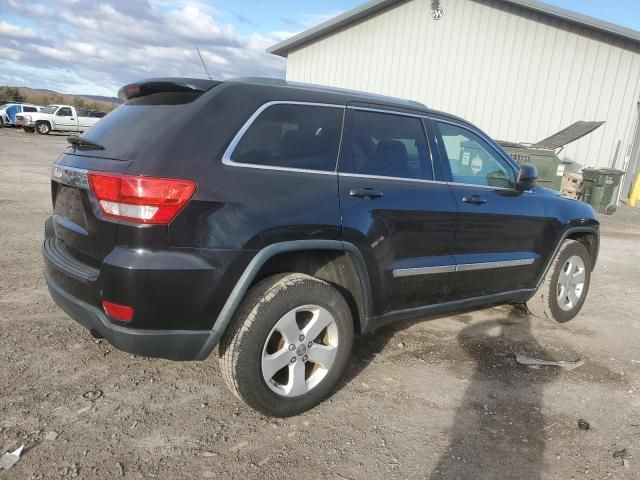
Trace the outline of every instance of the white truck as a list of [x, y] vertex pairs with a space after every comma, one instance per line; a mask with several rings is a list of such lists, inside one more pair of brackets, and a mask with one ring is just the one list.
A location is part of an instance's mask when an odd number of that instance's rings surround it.
[[16, 123], [22, 126], [24, 131], [31, 133], [36, 132], [43, 135], [47, 135], [52, 131], [77, 132], [83, 132], [91, 127], [107, 114], [103, 112], [83, 110], [76, 110], [75, 107], [67, 105], [51, 105], [42, 109], [38, 112], [16, 115]]

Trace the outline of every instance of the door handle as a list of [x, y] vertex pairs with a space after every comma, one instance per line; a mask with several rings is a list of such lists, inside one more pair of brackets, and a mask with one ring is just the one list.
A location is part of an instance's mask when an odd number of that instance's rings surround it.
[[353, 197], [361, 198], [366, 199], [371, 199], [380, 198], [384, 196], [383, 192], [376, 190], [368, 188], [361, 188], [357, 189], [351, 189], [348, 194]]
[[70, 118], [70, 120], [76, 120], [74, 118]]
[[487, 201], [487, 200], [477, 195], [473, 195], [471, 196], [467, 196], [463, 197], [462, 201], [465, 203], [476, 205], [480, 205], [488, 202]]

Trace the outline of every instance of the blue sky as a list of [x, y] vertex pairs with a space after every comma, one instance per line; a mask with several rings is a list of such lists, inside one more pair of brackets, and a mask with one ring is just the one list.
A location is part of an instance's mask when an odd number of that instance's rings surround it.
[[[282, 40], [361, 4], [366, 0], [325, 0], [318, 2], [294, 0], [0, 0], [0, 84], [17, 85], [53, 89], [61, 92], [113, 95], [122, 84], [142, 78], [157, 76], [202, 76], [202, 67], [195, 51], [195, 45], [199, 46], [212, 73], [218, 78], [249, 75], [284, 76], [286, 60], [265, 53], [266, 48]], [[553, 4], [640, 31], [640, 0], [599, 1], [595, 0], [546, 0]]]

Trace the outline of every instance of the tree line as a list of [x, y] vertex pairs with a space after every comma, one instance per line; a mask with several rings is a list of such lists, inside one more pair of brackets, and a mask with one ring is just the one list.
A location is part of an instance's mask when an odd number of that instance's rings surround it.
[[22, 94], [18, 88], [6, 86], [7, 87], [0, 87], [0, 100], [3, 100], [17, 102], [26, 102], [26, 97]]
[[71, 104], [78, 109], [91, 110], [110, 111], [118, 106], [108, 102], [92, 101], [82, 97], [41, 92], [31, 92], [27, 90], [26, 94], [17, 87], [4, 86], [6, 87], [0, 87], [0, 100], [7, 102], [28, 103], [44, 106], [54, 104]]

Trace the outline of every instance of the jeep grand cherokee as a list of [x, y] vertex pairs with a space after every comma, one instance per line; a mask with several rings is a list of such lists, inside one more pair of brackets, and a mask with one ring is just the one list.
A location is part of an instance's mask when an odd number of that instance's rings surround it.
[[222, 373], [232, 391], [252, 408], [273, 416], [293, 415], [313, 407], [331, 392], [348, 362], [353, 335], [371, 331], [388, 322], [436, 313], [507, 303], [527, 305], [533, 314], [563, 322], [574, 318], [583, 306], [598, 253], [599, 227], [592, 208], [536, 185], [535, 166], [518, 166], [493, 140], [468, 122], [410, 101], [275, 80], [241, 79], [222, 82], [173, 78], [148, 80], [123, 87], [119, 95], [127, 102], [71, 143], [52, 167], [53, 216], [46, 222], [44, 249], [46, 281], [53, 299], [72, 318], [119, 349], [136, 354], [180, 360], [205, 360], [218, 344]]

